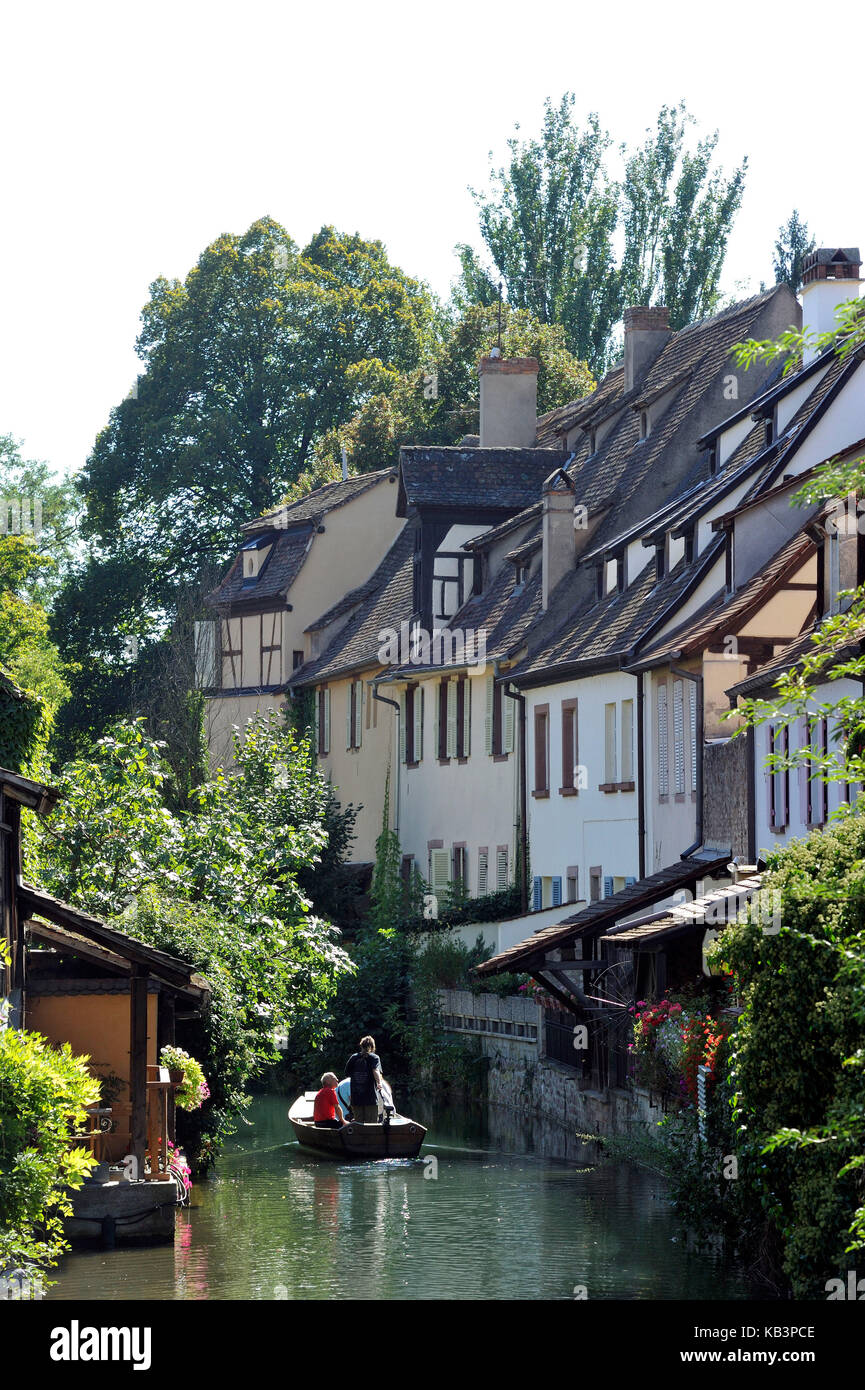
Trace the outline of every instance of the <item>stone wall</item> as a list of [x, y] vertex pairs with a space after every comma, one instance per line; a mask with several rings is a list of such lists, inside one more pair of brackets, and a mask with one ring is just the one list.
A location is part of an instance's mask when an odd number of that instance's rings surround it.
[[[635, 1129], [653, 1134], [664, 1113], [659, 1105], [651, 1103], [648, 1092], [639, 1089], [595, 1091], [580, 1088], [580, 1075], [576, 1069], [544, 1057], [543, 1010], [535, 1001], [446, 989], [438, 992], [442, 1016], [448, 1032], [457, 1035], [469, 1032], [480, 1036], [482, 1052], [489, 1062], [486, 1083], [488, 1104], [532, 1121], [538, 1150], [552, 1157], [575, 1157], [575, 1135], [625, 1135]], [[507, 1129], [507, 1116], [501, 1120]]]

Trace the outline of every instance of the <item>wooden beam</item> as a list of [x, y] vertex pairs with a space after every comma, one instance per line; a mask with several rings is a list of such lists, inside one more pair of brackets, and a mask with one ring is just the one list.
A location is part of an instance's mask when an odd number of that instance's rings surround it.
[[131, 1107], [131, 1135], [130, 1150], [138, 1164], [138, 1177], [144, 1179], [144, 1165], [147, 1136], [147, 992], [148, 977], [146, 970], [139, 966], [135, 966], [132, 973], [130, 995], [130, 1073], [129, 1080]]
[[599, 959], [591, 958], [583, 958], [583, 959], [563, 961], [548, 959], [544, 960], [542, 968], [564, 973], [591, 970], [599, 970], [605, 968], [605, 962]]

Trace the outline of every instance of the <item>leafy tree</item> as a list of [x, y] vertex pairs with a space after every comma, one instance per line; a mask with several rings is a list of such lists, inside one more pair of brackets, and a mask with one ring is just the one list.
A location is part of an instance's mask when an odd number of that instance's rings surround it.
[[718, 139], [718, 132], [699, 140], [693, 154], [686, 149], [686, 130], [695, 123], [683, 105], [661, 107], [654, 132], [650, 131], [644, 145], [626, 158], [621, 200], [625, 245], [622, 266], [623, 305], [660, 303], [669, 307], [671, 327], [678, 328], [712, 313], [717, 308], [719, 283], [731, 228], [743, 196], [747, 157], [728, 180], [711, 168]]
[[798, 210], [794, 209], [786, 223], [779, 227], [773, 260], [773, 267], [776, 283], [786, 283], [794, 293], [798, 293], [802, 283], [802, 264], [805, 256], [814, 250], [816, 242], [809, 232], [807, 225], [800, 217]]
[[603, 165], [611, 141], [593, 112], [581, 131], [573, 120], [574, 94], [565, 94], [557, 107], [547, 100], [541, 137], [522, 141], [516, 135], [508, 141], [510, 156], [508, 166], [490, 170], [490, 192], [471, 190], [478, 210], [481, 235], [496, 276], [486, 275], [471, 247], [458, 246], [463, 275], [456, 297], [468, 302], [480, 290], [482, 303], [490, 303], [494, 279], [503, 278], [510, 303], [546, 324], [562, 324], [568, 349], [597, 371], [606, 365], [612, 328], [621, 315], [619, 281], [615, 262], [614, 235], [618, 218], [617, 192]]
[[40, 552], [32, 535], [0, 535], [0, 675], [7, 677], [0, 700], [3, 723], [1, 748], [7, 767], [36, 774], [43, 772], [48, 742], [57, 712], [68, 694], [67, 674], [56, 647], [50, 640], [48, 618], [42, 604], [29, 595], [39, 588], [38, 576], [51, 568], [51, 560]]
[[[489, 192], [475, 194], [482, 239], [493, 270], [488, 272], [471, 248], [458, 246], [462, 272], [455, 293], [456, 303], [490, 302], [496, 278], [504, 280], [510, 302], [533, 313], [542, 323], [563, 325], [567, 347], [600, 374], [615, 354], [614, 330], [627, 304], [666, 302], [675, 328], [714, 310], [729, 232], [743, 194], [746, 160], [728, 179], [712, 167], [718, 134], [707, 136], [689, 153], [685, 137], [692, 120], [683, 106], [662, 106], [655, 129], [639, 149], [629, 152], [623, 145], [624, 179], [620, 184], [609, 177], [604, 162], [612, 141], [593, 112], [581, 130], [574, 118], [575, 96], [568, 92], [557, 106], [547, 101], [540, 139], [509, 140], [509, 165], [491, 171]], [[615, 238], [621, 224], [625, 246], [619, 258]]]
[[279, 224], [265, 217], [241, 236], [223, 235], [207, 248], [183, 282], [159, 278], [153, 283], [136, 346], [144, 368], [131, 395], [113, 410], [76, 484], [85, 507], [81, 531], [90, 548], [65, 583], [53, 616], [53, 631], [65, 658], [79, 664], [65, 734], [68, 747], [74, 747], [76, 730], [99, 733], [116, 717], [151, 708], [159, 687], [158, 672], [147, 672], [146, 653], [167, 636], [188, 593], [203, 594], [234, 550], [239, 524], [275, 504], [308, 462], [314, 441], [326, 430], [350, 418], [360, 403], [418, 365], [435, 335], [439, 312], [426, 288], [389, 263], [383, 244], [323, 227], [302, 251]]
[[[346, 425], [325, 433], [316, 449], [314, 463], [298, 487], [298, 492], [339, 476], [341, 453], [344, 446], [353, 471], [365, 472], [398, 462], [400, 445], [409, 444], [455, 445], [467, 433], [477, 432], [479, 392], [477, 362], [497, 340], [499, 307], [497, 299], [494, 304], [470, 306], [448, 329], [424, 368], [401, 376], [389, 391], [370, 398]], [[505, 303], [501, 306], [503, 353], [507, 356], [535, 356], [538, 360], [538, 408], [539, 414], [590, 393], [596, 383], [587, 366], [568, 351], [562, 326], [541, 323], [529, 313]]]
[[0, 520], [0, 533], [7, 534], [10, 504], [17, 503], [18, 516], [26, 515], [30, 530], [20, 534], [29, 534], [37, 544], [39, 554], [51, 561], [29, 574], [26, 594], [48, 609], [54, 596], [75, 558], [80, 502], [72, 477], [55, 478], [46, 462], [22, 459], [19, 443], [10, 435], [0, 436], [0, 506], [3, 510]]
[[210, 1017], [195, 1026], [192, 1050], [213, 1071], [211, 1099], [188, 1131], [206, 1162], [213, 1158], [221, 1138], [236, 1119], [250, 1080], [275, 1058], [272, 1038], [276, 1029], [298, 1028], [314, 1041], [323, 1034], [328, 1002], [340, 975], [353, 967], [328, 923], [316, 917], [298, 879], [324, 849], [327, 783], [282, 717], [274, 713], [249, 721], [242, 743], [238, 736], [232, 772], [219, 771], [199, 786], [185, 810], [173, 809], [169, 793], [171, 774], [162, 746], [149, 737], [141, 721], [114, 727], [89, 755], [65, 766], [58, 781], [64, 796], [50, 819], [37, 823], [38, 874], [51, 891], [182, 957], [212, 978], [215, 994]]

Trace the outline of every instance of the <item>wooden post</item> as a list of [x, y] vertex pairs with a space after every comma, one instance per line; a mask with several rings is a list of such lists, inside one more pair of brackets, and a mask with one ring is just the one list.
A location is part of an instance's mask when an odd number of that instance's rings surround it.
[[144, 1179], [145, 1152], [147, 1141], [147, 992], [148, 976], [144, 967], [135, 965], [133, 969], [130, 984], [130, 1072], [131, 1132], [130, 1152], [134, 1155], [138, 1166], [138, 1178]]
[[[175, 1006], [175, 997], [165, 986], [161, 984], [159, 998], [159, 1017], [158, 1050], [164, 1045], [173, 1045], [176, 1039]], [[176, 1142], [176, 1135], [174, 1090], [167, 1095], [167, 1117], [168, 1137], [172, 1142]]]

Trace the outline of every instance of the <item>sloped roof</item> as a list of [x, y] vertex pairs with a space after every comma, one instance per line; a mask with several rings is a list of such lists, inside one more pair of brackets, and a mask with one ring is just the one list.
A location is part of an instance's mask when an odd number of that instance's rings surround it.
[[768, 563], [734, 594], [721, 591], [654, 646], [650, 645], [641, 653], [637, 666], [648, 666], [668, 659], [673, 653], [701, 651], [722, 626], [725, 632], [732, 632], [763, 605], [772, 592], [801, 568], [815, 551], [814, 543], [805, 532], [799, 532], [779, 550]]
[[629, 655], [656, 622], [693, 589], [721, 552], [722, 542], [716, 538], [695, 563], [688, 565], [683, 558], [660, 582], [656, 579], [654, 563], [648, 563], [636, 581], [623, 592], [613, 591], [600, 600], [590, 598], [565, 615], [556, 629], [543, 644], [532, 647], [527, 656], [514, 670], [511, 678], [518, 684], [531, 684], [533, 678], [553, 678], [558, 671], [582, 665], [600, 667], [618, 664], [621, 659]]
[[551, 449], [438, 447], [434, 446], [405, 446], [400, 452], [400, 483], [397, 515], [406, 516], [409, 507], [473, 508], [485, 511], [519, 511], [536, 501], [544, 481], [555, 468], [567, 462], [567, 455]]
[[347, 479], [324, 484], [294, 502], [281, 505], [244, 524], [241, 529], [244, 534], [255, 533], [273, 528], [284, 529], [305, 521], [316, 521], [331, 511], [345, 505], [389, 478], [396, 480], [396, 475], [392, 467], [356, 475]]
[[[402, 530], [368, 582], [353, 593], [360, 596], [359, 605], [318, 658], [299, 667], [287, 684], [288, 689], [323, 683], [360, 669], [381, 664], [378, 653], [382, 643], [381, 632], [386, 629], [399, 630], [400, 624], [412, 617], [414, 537], [414, 527], [408, 524]], [[330, 609], [330, 620], [334, 620], [334, 609]], [[339, 611], [349, 611], [336, 604]]]
[[748, 904], [760, 887], [763, 875], [757, 873], [654, 916], [651, 920], [636, 921], [601, 936], [600, 941], [620, 948], [626, 947], [636, 951], [659, 950], [672, 940], [701, 931], [719, 922], [725, 924]]
[[311, 546], [314, 534], [310, 524], [304, 531], [273, 531], [273, 547], [254, 582], [244, 581], [241, 551], [236, 557], [230, 569], [217, 588], [208, 595], [205, 602], [208, 607], [220, 607], [239, 602], [253, 604], [284, 597], [299, 573]]
[[640, 880], [618, 892], [595, 903], [551, 926], [546, 927], [475, 967], [476, 974], [483, 976], [539, 968], [548, 951], [571, 944], [578, 939], [595, 939], [606, 925], [635, 912], [702, 878], [708, 878], [726, 866], [729, 856], [725, 854], [709, 860], [682, 860]]

